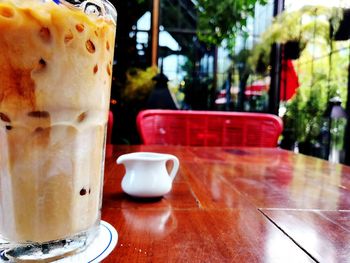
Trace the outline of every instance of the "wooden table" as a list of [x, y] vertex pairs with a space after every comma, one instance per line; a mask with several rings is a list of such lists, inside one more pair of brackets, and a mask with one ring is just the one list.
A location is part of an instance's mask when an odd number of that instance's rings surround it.
[[[278, 149], [201, 147], [159, 146], [108, 146], [107, 151], [102, 215], [102, 219], [110, 223], [117, 229], [119, 236], [117, 247], [104, 262], [294, 262], [350, 262], [350, 167], [332, 164], [325, 161]], [[122, 192], [120, 184], [125, 171], [123, 166], [114, 162], [119, 155], [135, 151], [149, 151], [175, 154], [180, 159], [180, 169], [174, 182], [172, 191], [161, 199], [144, 201], [131, 198]]]

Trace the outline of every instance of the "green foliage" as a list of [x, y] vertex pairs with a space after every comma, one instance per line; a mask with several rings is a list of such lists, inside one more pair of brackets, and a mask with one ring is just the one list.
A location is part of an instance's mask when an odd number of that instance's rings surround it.
[[298, 10], [290, 12], [286, 11], [276, 17], [270, 27], [262, 34], [260, 42], [254, 46], [252, 53], [248, 60], [248, 62], [253, 69], [260, 63], [265, 65], [265, 69], [269, 65], [271, 49], [273, 44], [284, 44], [290, 41], [298, 41], [302, 52], [300, 58], [293, 62], [299, 78], [300, 85], [295, 96], [286, 103], [286, 112], [284, 116], [284, 126], [292, 140], [300, 142], [316, 142], [326, 119], [324, 115], [328, 105], [328, 100], [336, 96], [340, 96], [344, 108], [347, 96], [347, 85], [349, 57], [348, 51], [349, 41], [343, 42], [336, 42], [332, 40], [330, 26], [336, 31], [340, 24], [342, 17], [342, 10], [338, 8], [330, 8], [318, 6], [306, 6]]
[[198, 13], [198, 35], [200, 40], [208, 44], [215, 45], [220, 45], [223, 40], [227, 40], [230, 43], [234, 42], [237, 32], [243, 31], [244, 33], [247, 22], [247, 18], [253, 16], [256, 3], [266, 4], [268, 0], [198, 0], [196, 1]]
[[[336, 96], [340, 97], [345, 108], [347, 93], [347, 66], [349, 62], [348, 55], [341, 52], [335, 52], [330, 60], [328, 55], [314, 61], [311, 53], [312, 48], [305, 50], [298, 62], [295, 62], [295, 67], [297, 71], [301, 85], [298, 89], [296, 94], [286, 105], [286, 113], [284, 117], [285, 124], [285, 128], [291, 131], [293, 140], [301, 142], [315, 142], [321, 130], [321, 128], [325, 120], [324, 115], [328, 104], [328, 100]], [[350, 43], [348, 42], [344, 43], [334, 43], [334, 48], [338, 50]], [[318, 49], [321, 54], [330, 51], [321, 44]]]
[[341, 17], [339, 9], [320, 6], [306, 6], [301, 9], [289, 12], [285, 11], [276, 17], [270, 27], [262, 34], [260, 42], [253, 48], [252, 56], [250, 57], [249, 62], [252, 65], [256, 65], [260, 59], [260, 61], [267, 65], [269, 64], [271, 49], [272, 45], [276, 43], [280, 44], [284, 44], [289, 41], [298, 41], [300, 44], [300, 49], [303, 50], [310, 41], [315, 41], [315, 39], [320, 43], [329, 46], [331, 40], [330, 33], [330, 20], [335, 29], [339, 24], [339, 17]]
[[140, 103], [147, 99], [149, 95], [153, 89], [156, 83], [152, 80], [159, 70], [155, 67], [150, 67], [145, 70], [140, 69], [136, 68], [129, 69], [127, 73], [127, 77], [125, 89], [123, 94], [123, 98], [125, 101], [140, 102]]
[[297, 92], [294, 98], [288, 102], [286, 106], [287, 110], [284, 120], [285, 120], [285, 128], [291, 130], [293, 135], [293, 139], [300, 142], [308, 141], [315, 141], [320, 132], [323, 120], [323, 114], [326, 107], [326, 102], [323, 97], [324, 97], [323, 90], [318, 86], [316, 85], [311, 87], [300, 87]]

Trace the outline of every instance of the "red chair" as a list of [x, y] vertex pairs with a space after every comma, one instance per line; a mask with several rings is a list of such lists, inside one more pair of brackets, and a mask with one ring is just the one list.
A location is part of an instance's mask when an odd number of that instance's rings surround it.
[[112, 132], [114, 120], [113, 112], [111, 111], [109, 111], [107, 127], [107, 135], [106, 142], [107, 144], [111, 144], [112, 142]]
[[207, 111], [160, 110], [144, 110], [139, 113], [137, 117], [137, 127], [143, 144], [207, 146], [239, 146], [262, 147], [276, 147], [283, 128], [282, 120], [278, 117], [271, 114], [255, 113], [233, 112]]

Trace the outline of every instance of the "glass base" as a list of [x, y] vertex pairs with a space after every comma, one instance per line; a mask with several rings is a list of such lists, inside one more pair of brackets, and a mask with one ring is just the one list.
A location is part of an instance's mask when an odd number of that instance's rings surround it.
[[21, 243], [17, 244], [9, 243], [0, 243], [0, 262], [4, 261], [11, 262], [51, 262], [80, 252], [87, 248], [97, 235], [100, 228], [96, 227], [91, 230], [84, 232], [78, 234], [72, 237], [65, 239], [42, 243]]

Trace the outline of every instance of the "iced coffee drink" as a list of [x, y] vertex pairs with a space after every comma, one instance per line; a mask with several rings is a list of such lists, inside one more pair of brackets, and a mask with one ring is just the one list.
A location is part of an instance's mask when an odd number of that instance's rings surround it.
[[[114, 9], [106, 0], [82, 1], [0, 0], [0, 238], [9, 241], [12, 245], [35, 244], [36, 255], [46, 257], [48, 244], [54, 242], [56, 247], [63, 246], [68, 247], [70, 241], [77, 237], [83, 244], [96, 233], [100, 219], [101, 193], [103, 177], [105, 136], [110, 94], [113, 55], [116, 24], [116, 14]], [[17, 257], [18, 251], [10, 252], [7, 257]]]

